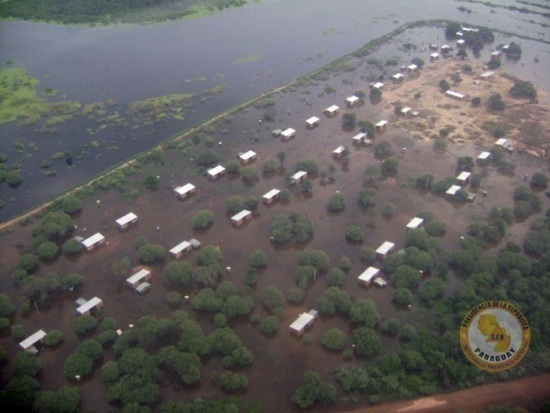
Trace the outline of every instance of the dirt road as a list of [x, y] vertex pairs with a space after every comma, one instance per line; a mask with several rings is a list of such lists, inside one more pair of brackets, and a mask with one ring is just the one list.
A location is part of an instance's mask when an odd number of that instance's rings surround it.
[[429, 413], [440, 412], [444, 413], [467, 412], [484, 412], [492, 405], [521, 406], [527, 408], [539, 406], [546, 402], [550, 402], [550, 373], [514, 381], [488, 384], [452, 393], [418, 399], [411, 401], [399, 402], [372, 407], [360, 408], [346, 411], [358, 413], [378, 413], [395, 412], [404, 413], [408, 412], [423, 413]]

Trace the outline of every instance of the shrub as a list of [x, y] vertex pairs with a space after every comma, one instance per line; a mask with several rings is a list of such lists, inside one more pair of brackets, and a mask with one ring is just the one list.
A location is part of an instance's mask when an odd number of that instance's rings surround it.
[[178, 292], [173, 291], [166, 294], [166, 300], [169, 305], [177, 305], [181, 304], [182, 301], [182, 297], [180, 293]]
[[212, 225], [214, 217], [214, 215], [211, 211], [207, 210], [201, 210], [199, 211], [198, 211], [193, 219], [192, 224], [192, 228], [195, 229], [204, 229], [208, 228]]
[[77, 254], [82, 251], [83, 247], [81, 243], [72, 237], [71, 239], [69, 239], [63, 244], [62, 251], [64, 255], [69, 256]]
[[39, 259], [43, 260], [44, 261], [53, 259], [57, 254], [59, 250], [58, 246], [54, 243], [50, 241], [46, 241], [41, 244], [38, 248], [37, 252]]
[[44, 340], [46, 345], [46, 346], [51, 347], [55, 346], [63, 340], [63, 332], [59, 330], [55, 329], [53, 329], [48, 332]]
[[364, 234], [362, 230], [359, 226], [355, 225], [349, 225], [346, 230], [345, 235], [346, 240], [351, 243], [354, 244], [359, 244], [363, 242], [364, 240]]
[[273, 315], [269, 315], [271, 316], [264, 317], [260, 322], [259, 328], [262, 333], [268, 335], [275, 333], [279, 328], [280, 323], [278, 317]]
[[326, 348], [330, 350], [342, 350], [346, 344], [347, 340], [347, 335], [338, 328], [334, 328], [326, 331], [323, 335], [321, 339], [321, 344]]

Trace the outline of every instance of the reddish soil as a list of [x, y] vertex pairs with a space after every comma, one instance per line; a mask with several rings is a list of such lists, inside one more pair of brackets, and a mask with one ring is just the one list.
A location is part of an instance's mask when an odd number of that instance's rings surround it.
[[403, 413], [407, 412], [422, 413], [444, 413], [467, 412], [473, 413], [486, 411], [491, 406], [496, 405], [513, 407], [520, 406], [527, 408], [536, 408], [550, 401], [550, 373], [503, 383], [496, 383], [484, 385], [452, 393], [402, 402], [381, 405], [374, 407], [360, 408], [346, 411], [357, 413], [377, 413], [396, 412]]

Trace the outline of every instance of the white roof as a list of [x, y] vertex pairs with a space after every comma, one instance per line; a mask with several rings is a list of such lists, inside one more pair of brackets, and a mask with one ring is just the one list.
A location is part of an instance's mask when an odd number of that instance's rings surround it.
[[499, 50], [492, 52], [491, 55], [494, 56], [500, 56], [501, 52], [502, 51], [497, 51]]
[[224, 172], [225, 170], [225, 168], [223, 166], [219, 165], [207, 171], [210, 176], [216, 176], [219, 174]]
[[356, 140], [362, 140], [367, 137], [367, 134], [365, 133], [360, 133], [356, 135], [351, 139]]
[[397, 73], [393, 75], [392, 74], [392, 78], [397, 79], [403, 78], [405, 76], [401, 73]]
[[487, 71], [483, 73], [479, 76], [483, 78], [488, 78], [493, 76], [495, 72], [493, 71]]
[[350, 103], [354, 103], [358, 101], [359, 99], [360, 98], [354, 95], [351, 96], [346, 98], [346, 102]]
[[387, 254], [395, 245], [394, 243], [387, 241], [385, 241], [376, 251], [376, 253], [383, 254]]
[[189, 183], [188, 183], [185, 185], [180, 187], [176, 187], [173, 191], [180, 195], [184, 195], [189, 192], [195, 189], [195, 187], [193, 184]]
[[478, 157], [478, 159], [488, 159], [491, 155], [491, 153], [487, 151], [483, 151]]
[[248, 216], [251, 215], [251, 211], [247, 210], [243, 210], [238, 213], [234, 215], [231, 219], [234, 221], [239, 221]]
[[343, 153], [346, 149], [344, 146], [340, 146], [336, 148], [333, 152], [335, 154], [339, 154]]
[[333, 105], [329, 107], [325, 110], [330, 113], [331, 113], [335, 112], [339, 110], [339, 106], [335, 105]]
[[142, 282], [144, 283], [140, 283], [136, 288], [136, 291], [140, 293], [145, 291], [151, 287], [151, 284], [147, 282]]
[[503, 146], [505, 147], [509, 145], [508, 140], [505, 138], [501, 138], [497, 140], [496, 145]]
[[378, 122], [378, 124], [377, 122], [375, 126], [380, 127], [386, 126], [385, 125], [389, 122], [386, 120], [382, 120]]
[[175, 246], [171, 249], [168, 251], [173, 254], [177, 254], [187, 249], [192, 246], [190, 242], [188, 241], [183, 241]]
[[43, 339], [47, 334], [46, 332], [41, 329], [36, 332], [19, 343], [19, 345], [23, 350], [27, 349], [32, 346], [37, 342]]
[[442, 46], [441, 45], [441, 49], [449, 49], [450, 47], [450, 46], [446, 44]]
[[424, 219], [418, 217], [414, 217], [414, 218], [410, 220], [406, 227], [409, 228], [416, 228], [423, 224]]
[[460, 45], [465, 43], [465, 40], [461, 39], [458, 39], [456, 43]]
[[386, 280], [381, 277], [377, 277], [373, 282], [374, 283], [381, 287], [385, 287], [388, 283]]
[[296, 131], [295, 130], [291, 128], [287, 128], [280, 134], [286, 137], [289, 137], [293, 135]]
[[129, 223], [138, 218], [132, 211], [124, 216], [116, 220], [116, 222], [119, 226], [123, 226]]
[[97, 233], [82, 241], [83, 246], [86, 248], [88, 248], [105, 239], [105, 238], [101, 233]]
[[77, 312], [81, 314], [83, 314], [87, 312], [102, 302], [101, 298], [95, 297], [86, 302], [86, 303], [77, 308]]
[[359, 280], [367, 283], [371, 281], [380, 271], [380, 269], [371, 266], [366, 269], [362, 274], [360, 274], [358, 278]]
[[254, 151], [250, 150], [248, 150], [248, 151], [240, 155], [239, 158], [244, 161], [247, 161], [253, 158], [257, 155]]
[[447, 90], [446, 93], [447, 95], [458, 98], [462, 99], [466, 96], [462, 94], [451, 90]]
[[414, 70], [418, 69], [418, 67], [416, 64], [412, 64], [406, 67], [410, 70]]
[[140, 270], [128, 278], [127, 277], [127, 282], [131, 284], [138, 282], [149, 275], [151, 272], [148, 270], [146, 269], [142, 269]]
[[451, 195], [455, 195], [461, 188], [460, 186], [456, 185], [452, 185], [446, 192], [446, 194]]
[[464, 181], [468, 179], [471, 175], [471, 173], [469, 172], [463, 171], [458, 175], [456, 179], [460, 181]]
[[404, 107], [401, 109], [401, 113], [405, 114], [412, 110], [412, 108], [410, 107]]
[[321, 120], [317, 117], [314, 116], [306, 120], [306, 123], [309, 124], [314, 124], [320, 121]]
[[297, 180], [302, 178], [303, 176], [307, 176], [307, 172], [305, 171], [299, 171], [297, 172], [291, 176], [291, 179]]
[[380, 82], [375, 82], [377, 83], [373, 83], [371, 86], [377, 89], [379, 89], [383, 87], [384, 85], [384, 83]]
[[290, 325], [290, 329], [296, 331], [302, 331], [315, 317], [312, 315], [308, 313], [303, 313]]
[[438, 58], [440, 54], [436, 52], [432, 53], [430, 56], [433, 58]]
[[277, 189], [273, 189], [271, 190], [262, 196], [262, 198], [266, 199], [270, 199], [278, 195], [281, 191]]

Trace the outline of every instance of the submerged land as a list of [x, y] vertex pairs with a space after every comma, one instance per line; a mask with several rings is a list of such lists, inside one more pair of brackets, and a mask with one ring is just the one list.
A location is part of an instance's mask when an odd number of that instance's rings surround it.
[[[332, 411], [408, 399], [534, 375], [535, 385], [549, 367], [548, 303], [550, 267], [548, 200], [548, 107], [543, 103], [545, 91], [537, 90], [538, 100], [513, 97], [509, 91], [518, 82], [499, 67], [489, 79], [479, 80], [489, 62], [457, 57], [457, 49], [432, 61], [426, 45], [421, 68], [407, 72], [407, 59], [385, 65], [383, 44], [359, 51], [303, 79], [257, 99], [152, 150], [46, 207], [4, 227], [0, 247], [5, 365], [3, 398], [10, 406], [41, 411], [65, 399], [68, 411], [107, 411], [114, 408], [182, 412], [191, 405], [228, 410], [277, 412], [309, 408]], [[460, 351], [457, 328], [467, 310], [483, 300], [511, 300], [524, 311], [534, 332], [530, 352], [520, 365], [504, 373], [488, 374], [470, 365]], [[18, 341], [40, 329], [50, 334], [50, 343], [36, 355], [20, 351]], [[517, 399], [512, 391], [505, 399], [501, 390], [490, 402], [473, 399], [467, 410], [499, 403], [539, 406], [545, 398]], [[321, 315], [301, 336], [289, 333], [289, 325], [302, 313], [315, 308]], [[378, 267], [388, 284], [385, 288], [361, 285], [357, 278], [368, 266]], [[125, 280], [143, 267], [151, 271], [150, 289], [141, 296]], [[100, 297], [104, 305], [95, 314], [76, 316], [74, 300]], [[192, 237], [203, 244], [175, 261], [166, 251]], [[86, 238], [99, 231], [107, 242], [90, 252], [82, 251], [74, 237]], [[444, 194], [464, 170], [472, 175], [456, 198]], [[114, 221], [131, 211], [139, 217], [137, 224], [121, 232]], [[186, 200], [176, 198], [173, 189], [191, 182], [197, 191]], [[383, 260], [374, 251], [385, 241], [396, 243], [393, 253]], [[242, 209], [250, 209], [252, 220], [239, 226], [230, 219]], [[220, 163], [228, 173], [217, 181], [208, 179], [207, 171]], [[294, 128], [297, 136], [287, 141], [273, 135], [274, 129]], [[241, 165], [236, 157], [251, 149], [258, 155], [252, 164]], [[283, 191], [273, 204], [263, 204], [262, 195], [274, 188]], [[446, 95], [442, 80], [466, 97], [458, 101]], [[353, 137], [365, 130], [373, 144], [353, 145]], [[295, 184], [290, 179], [299, 169], [308, 171], [308, 180]], [[423, 217], [424, 227], [408, 230], [406, 224], [414, 217]], [[346, 97], [360, 95], [360, 104], [346, 108]], [[315, 115], [320, 125], [308, 130], [304, 122]], [[497, 109], [488, 105], [497, 94], [505, 104]], [[333, 104], [341, 108], [334, 117], [322, 112]], [[508, 139], [514, 151], [495, 145], [501, 138]], [[373, 83], [382, 80], [381, 94], [371, 92]], [[388, 127], [371, 130], [380, 120], [388, 120]], [[405, 79], [394, 83], [390, 75], [400, 72]], [[334, 156], [334, 149], [344, 146], [344, 156]], [[488, 160], [477, 159], [482, 152], [492, 152]], [[415, 115], [402, 112], [408, 106]]]

